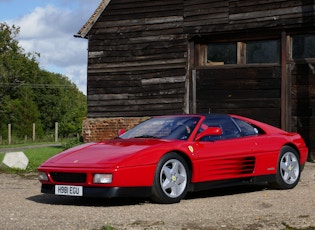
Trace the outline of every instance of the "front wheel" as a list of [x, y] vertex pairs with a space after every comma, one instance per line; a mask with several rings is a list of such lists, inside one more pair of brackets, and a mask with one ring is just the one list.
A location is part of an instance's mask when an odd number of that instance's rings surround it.
[[162, 203], [176, 203], [180, 201], [187, 193], [190, 181], [190, 172], [186, 162], [181, 156], [175, 153], [169, 153], [162, 157], [162, 158], [158, 164], [155, 174], [154, 181], [152, 189], [152, 198], [155, 202]]
[[293, 147], [286, 146], [281, 149], [281, 150], [278, 162], [276, 178], [275, 182], [271, 183], [271, 187], [278, 189], [289, 189], [293, 188], [298, 184], [300, 176], [301, 170], [299, 159], [299, 156], [295, 149], [291, 148]]

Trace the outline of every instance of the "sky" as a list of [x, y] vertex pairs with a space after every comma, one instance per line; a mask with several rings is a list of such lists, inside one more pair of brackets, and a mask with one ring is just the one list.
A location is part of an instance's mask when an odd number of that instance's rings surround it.
[[47, 71], [64, 75], [72, 82], [76, 84], [79, 90], [86, 94], [87, 70], [87, 51], [88, 39], [76, 38], [73, 36], [80, 30], [100, 4], [102, 0], [9, 0], [0, 0], [0, 23], [5, 23], [11, 26], [14, 25], [20, 27], [20, 33], [16, 39], [25, 52], [39, 53], [40, 57], [37, 60], [41, 69], [47, 70]]

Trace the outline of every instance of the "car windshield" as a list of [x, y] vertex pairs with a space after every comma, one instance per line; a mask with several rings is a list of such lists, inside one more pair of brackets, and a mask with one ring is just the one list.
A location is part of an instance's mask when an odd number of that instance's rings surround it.
[[148, 120], [142, 123], [131, 129], [119, 137], [124, 139], [135, 138], [155, 138], [170, 139], [187, 140], [190, 135], [196, 126], [201, 117], [195, 116], [166, 116], [164, 117], [156, 117]]

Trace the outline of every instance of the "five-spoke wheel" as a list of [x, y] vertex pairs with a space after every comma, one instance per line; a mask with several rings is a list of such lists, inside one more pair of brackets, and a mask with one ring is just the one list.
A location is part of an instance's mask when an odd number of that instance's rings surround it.
[[158, 165], [156, 170], [153, 188], [153, 200], [159, 203], [175, 203], [180, 201], [186, 194], [188, 190], [188, 186], [190, 181], [190, 172], [188, 168], [187, 164], [183, 158], [179, 155], [175, 153], [169, 153], [162, 157]]
[[276, 181], [270, 184], [274, 187], [278, 189], [289, 189], [294, 188], [297, 184], [299, 180], [301, 171], [299, 159], [299, 157], [296, 151], [296, 150], [291, 147], [287, 146], [286, 146], [282, 148], [280, 153], [278, 165], [276, 177]]

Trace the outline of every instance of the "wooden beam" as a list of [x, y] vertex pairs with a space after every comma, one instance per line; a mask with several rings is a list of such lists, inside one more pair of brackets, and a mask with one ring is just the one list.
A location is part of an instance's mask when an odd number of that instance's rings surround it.
[[287, 39], [286, 32], [283, 31], [281, 34], [281, 128], [285, 130], [290, 131], [290, 122], [291, 118], [290, 109], [290, 95], [291, 89], [289, 75], [287, 71], [287, 49], [289, 48]]
[[197, 108], [196, 103], [196, 69], [193, 69], [192, 72], [192, 97], [193, 106], [192, 113], [196, 113], [197, 111], [195, 110], [197, 110], [196, 106]]
[[185, 88], [184, 107], [184, 113], [189, 114], [191, 111], [191, 106], [190, 102], [191, 96], [191, 83], [192, 75], [191, 71], [194, 67], [195, 69], [194, 56], [194, 47], [195, 43], [192, 41], [191, 41], [187, 43], [187, 48], [188, 52], [187, 55], [188, 61], [187, 59], [186, 77]]
[[244, 42], [237, 42], [237, 64], [246, 64], [246, 43]]

